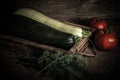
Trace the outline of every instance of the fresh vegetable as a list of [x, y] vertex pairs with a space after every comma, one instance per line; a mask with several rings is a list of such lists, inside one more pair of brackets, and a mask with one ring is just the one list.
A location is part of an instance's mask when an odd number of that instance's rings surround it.
[[34, 41], [35, 41], [45, 44], [53, 46], [60, 48], [68, 49], [73, 46], [76, 42], [77, 41], [84, 37], [86, 37], [90, 36], [91, 32], [90, 31], [82, 30], [82, 28], [66, 24], [59, 21], [46, 16], [36, 11], [31, 9], [28, 9], [24, 8], [26, 9], [21, 9], [16, 11], [13, 15], [9, 17], [4, 21], [3, 22], [4, 27], [3, 27], [2, 31], [5, 33], [11, 34], [16, 36], [20, 37]]
[[25, 8], [17, 10], [14, 14], [19, 15], [21, 15], [32, 19], [41, 23], [45, 24], [50, 27], [63, 32], [69, 33], [73, 35], [78, 35], [76, 36], [82, 37], [83, 36], [82, 33], [82, 28], [70, 25], [66, 24], [52, 18], [46, 16], [41, 13], [31, 9]]
[[114, 46], [115, 48], [118, 42], [118, 39], [116, 35], [113, 31], [111, 32], [106, 32], [102, 30], [101, 31], [97, 31], [95, 35], [95, 44], [99, 49], [104, 50], [110, 50], [114, 48]]
[[48, 26], [41, 23], [35, 21], [26, 17], [18, 15], [14, 15], [12, 16], [11, 16], [5, 21], [4, 22], [2, 31], [5, 33], [10, 34], [8, 35], [13, 35], [19, 37], [24, 38], [29, 40], [38, 42], [49, 45], [61, 48], [63, 48], [67, 49], [71, 47], [75, 44], [77, 36], [72, 35], [68, 33], [65, 33], [49, 27]]
[[13, 49], [10, 51], [14, 54], [16, 61], [15, 59], [13, 63], [21, 65], [21, 67], [24, 67], [24, 69], [28, 70], [32, 69], [32, 71], [36, 71], [37, 72], [33, 74], [33, 77], [38, 79], [41, 80], [85, 80], [86, 75], [86, 71], [87, 71], [85, 68], [85, 57], [81, 55], [77, 54], [65, 54], [61, 51], [58, 50], [57, 52], [53, 52], [47, 51], [47, 50], [42, 53], [38, 50], [39, 54], [35, 55], [35, 53], [33, 50], [34, 55], [30, 54], [26, 55], [25, 56], [26, 52], [20, 52], [24, 54], [22, 55], [23, 54], [19, 54], [13, 53]]
[[[19, 37], [34, 41], [39, 42], [43, 44], [49, 45], [60, 48], [69, 49], [77, 42], [75, 41], [80, 41], [80, 39], [84, 38], [82, 37], [86, 37], [90, 36], [90, 33], [92, 32], [85, 30], [81, 30], [83, 29], [81, 28], [77, 28], [79, 27], [69, 25], [58, 21], [47, 17], [33, 10], [29, 9], [22, 9], [17, 11], [12, 15], [7, 18], [7, 19], [2, 22], [3, 26], [3, 28], [1, 30], [2, 32]], [[80, 32], [78, 33], [75, 32]], [[82, 34], [81, 32], [82, 31]]]
[[106, 29], [108, 25], [106, 20], [102, 18], [98, 17], [92, 17], [89, 22], [89, 26], [90, 26], [96, 29], [97, 30], [105, 30]]

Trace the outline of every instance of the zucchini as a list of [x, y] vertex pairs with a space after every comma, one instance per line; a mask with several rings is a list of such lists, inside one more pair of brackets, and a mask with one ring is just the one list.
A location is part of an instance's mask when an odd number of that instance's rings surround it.
[[60, 31], [72, 34], [72, 35], [76, 35], [80, 37], [82, 37], [82, 28], [70, 25], [66, 24], [52, 18], [46, 16], [41, 13], [31, 9], [27, 8], [23, 8], [18, 10], [13, 14], [20, 15], [21, 15], [32, 19], [44, 24], [48, 25], [48, 26]]
[[19, 15], [11, 15], [11, 16], [7, 18], [7, 19], [2, 22], [3, 26], [2, 30], [1, 28], [2, 33], [3, 33], [7, 34], [12, 35], [26, 39], [37, 42], [41, 42], [40, 43], [49, 45], [60, 48], [68, 50], [69, 49], [76, 43], [76, 36], [75, 36], [71, 34], [59, 31], [46, 25], [41, 23], [29, 18]]
[[[2, 22], [3, 26], [4, 27], [0, 30], [4, 33], [12, 35], [23, 38], [33, 41], [40, 42], [40, 43], [49, 45], [60, 48], [66, 49], [70, 49], [76, 42], [77, 41], [84, 37], [89, 36], [90, 36], [90, 32], [88, 31], [82, 30], [82, 28], [66, 24], [59, 21], [46, 16], [36, 11], [31, 9], [23, 8], [24, 9], [20, 9], [14, 12], [14, 14], [10, 16], [5, 20]], [[84, 33], [85, 35], [82, 34]], [[88, 34], [85, 34], [86, 33]]]

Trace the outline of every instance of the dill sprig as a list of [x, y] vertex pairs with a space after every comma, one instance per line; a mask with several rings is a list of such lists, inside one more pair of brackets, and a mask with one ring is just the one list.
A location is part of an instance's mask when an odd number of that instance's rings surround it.
[[46, 50], [43, 54], [38, 57], [30, 56], [32, 55], [23, 56], [19, 57], [19, 59], [18, 59], [20, 64], [21, 64], [25, 67], [27, 68], [30, 67], [38, 71], [37, 72], [35, 75], [35, 77], [39, 77], [43, 78], [44, 77], [48, 77], [52, 79], [53, 80], [78, 80], [82, 79], [83, 80], [85, 79], [85, 58], [82, 56], [78, 54], [65, 54], [61, 51], [59, 50], [55, 53], [56, 52], [51, 52]]

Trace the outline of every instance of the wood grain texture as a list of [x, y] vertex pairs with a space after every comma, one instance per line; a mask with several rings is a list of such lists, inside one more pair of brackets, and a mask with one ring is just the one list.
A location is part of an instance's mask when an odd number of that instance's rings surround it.
[[[81, 22], [78, 20], [84, 19], [88, 19], [94, 16], [97, 16], [102, 17], [108, 19], [109, 22], [110, 20], [110, 26], [113, 26], [114, 30], [115, 30], [119, 37], [120, 38], [119, 32], [120, 30], [120, 10], [120, 1], [118, 0], [15, 0], [17, 1], [11, 0], [13, 1], [4, 0], [4, 1], [0, 3], [1, 4], [3, 4], [0, 9], [2, 10], [0, 18], [1, 17], [5, 16], [9, 14], [10, 14], [17, 9], [27, 7], [27, 8], [31, 8], [41, 12], [50, 17], [64, 21]], [[90, 76], [91, 77], [89, 78], [97, 76], [96, 77], [95, 79], [93, 78], [92, 80], [105, 79], [106, 77], [106, 80], [113, 78], [115, 78], [111, 80], [115, 80], [116, 77], [119, 77], [117, 73], [119, 73], [120, 71], [120, 46], [117, 46], [116, 48], [110, 51], [103, 51], [97, 50], [97, 53], [95, 58], [90, 58], [86, 57], [87, 62], [86, 65], [87, 70], [88, 68], [89, 73], [94, 74]], [[115, 22], [113, 23], [112, 23], [113, 21]], [[113, 20], [117, 20], [115, 21]], [[114, 74], [116, 75], [113, 75]]]
[[5, 14], [9, 14], [5, 12], [10, 12], [11, 12], [17, 9], [25, 7], [34, 9], [39, 11], [51, 17], [58, 19], [64, 20], [68, 20], [74, 18], [89, 18], [95, 16], [105, 17], [107, 18], [109, 17], [120, 18], [119, 15], [120, 17], [120, 12], [119, 8], [120, 2], [117, 0], [34, 0], [36, 1], [32, 0], [14, 0], [10, 1], [6, 0], [0, 3], [4, 5], [1, 5], [1, 9], [3, 10], [3, 14], [4, 16], [4, 12]]

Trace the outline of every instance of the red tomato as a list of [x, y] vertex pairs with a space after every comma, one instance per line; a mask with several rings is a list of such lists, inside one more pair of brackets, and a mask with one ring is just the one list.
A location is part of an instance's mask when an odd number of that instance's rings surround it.
[[92, 17], [90, 20], [89, 25], [94, 28], [98, 30], [103, 30], [107, 28], [107, 21], [102, 18], [98, 17]]
[[114, 32], [106, 33], [103, 31], [98, 31], [95, 36], [95, 44], [99, 49], [106, 50], [110, 50], [114, 48], [117, 44], [118, 43], [118, 39], [115, 33]]

